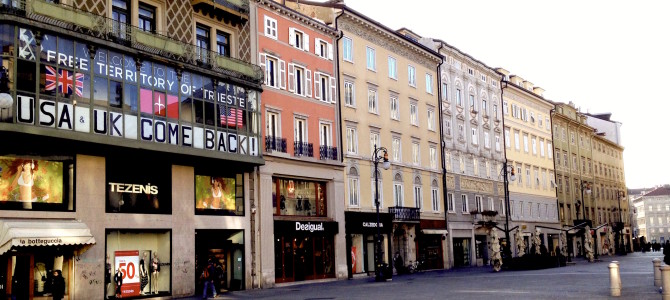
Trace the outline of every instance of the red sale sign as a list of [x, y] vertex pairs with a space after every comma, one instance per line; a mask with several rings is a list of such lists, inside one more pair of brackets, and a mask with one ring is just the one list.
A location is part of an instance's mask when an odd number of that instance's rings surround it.
[[115, 251], [115, 266], [116, 270], [120, 270], [122, 274], [121, 297], [140, 296], [140, 286], [139, 263], [139, 250], [132, 250], [130, 251]]

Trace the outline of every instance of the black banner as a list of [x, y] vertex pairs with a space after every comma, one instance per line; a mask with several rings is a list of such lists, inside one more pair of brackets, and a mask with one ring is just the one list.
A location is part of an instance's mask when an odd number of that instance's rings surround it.
[[[377, 213], [353, 212], [345, 212], [345, 229], [348, 234], [359, 234], [363, 233], [368, 234], [377, 234]], [[392, 230], [392, 215], [388, 213], [379, 213], [379, 232], [383, 234], [390, 234]]]
[[274, 221], [274, 231], [275, 235], [312, 235], [329, 236], [337, 234], [339, 232], [338, 223], [333, 221]]

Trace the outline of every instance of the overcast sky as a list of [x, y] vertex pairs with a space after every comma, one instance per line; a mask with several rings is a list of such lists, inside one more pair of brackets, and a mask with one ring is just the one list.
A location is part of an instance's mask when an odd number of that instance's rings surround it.
[[425, 37], [438, 38], [492, 67], [501, 67], [545, 89], [544, 98], [558, 102], [573, 102], [585, 112], [596, 113], [612, 112], [612, 119], [622, 123], [626, 183], [629, 188], [649, 187], [670, 182], [665, 174], [670, 167], [670, 124], [670, 99], [664, 89], [670, 85], [670, 55], [670, 1], [569, 0], [557, 1], [477, 0], [443, 1], [414, 0], [410, 1], [388, 0], [344, 0], [348, 6], [393, 29], [405, 27]]

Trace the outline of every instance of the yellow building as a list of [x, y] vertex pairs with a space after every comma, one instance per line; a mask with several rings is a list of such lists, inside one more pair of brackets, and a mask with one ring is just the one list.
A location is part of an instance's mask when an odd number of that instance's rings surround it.
[[532, 244], [530, 238], [532, 233], [541, 230], [541, 241], [550, 253], [555, 250], [559, 243], [560, 225], [557, 212], [556, 190], [554, 186], [554, 171], [553, 152], [550, 117], [550, 113], [554, 106], [553, 103], [543, 98], [542, 94], [544, 90], [530, 82], [516, 75], [512, 75], [507, 70], [499, 68], [498, 72], [502, 73], [505, 77], [502, 87], [503, 93], [503, 115], [507, 165], [514, 169], [516, 180], [509, 182], [510, 216], [511, 220], [510, 229], [518, 225], [526, 242], [526, 252], [530, 253]]

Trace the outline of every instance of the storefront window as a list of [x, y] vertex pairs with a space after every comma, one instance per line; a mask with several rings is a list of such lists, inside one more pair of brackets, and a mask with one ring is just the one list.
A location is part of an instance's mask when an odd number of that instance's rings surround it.
[[74, 209], [73, 190], [72, 180], [74, 176], [74, 161], [70, 158], [64, 158], [51, 159], [47, 157], [22, 157], [0, 156], [0, 209], [64, 211], [70, 211]]
[[107, 182], [107, 200], [106, 211], [110, 213], [133, 213], [156, 214], [170, 214], [172, 201], [171, 196], [171, 164], [165, 161], [147, 160], [143, 160], [140, 158], [131, 158], [120, 155], [106, 158]]
[[327, 216], [327, 212], [325, 183], [321, 182], [289, 179], [283, 179], [275, 178], [273, 188], [275, 186], [273, 204], [276, 215], [289, 215], [312, 216]]
[[244, 215], [244, 194], [243, 177], [241, 173], [233, 176], [217, 176], [195, 175], [195, 198], [196, 214], [235, 215], [240, 216]]
[[108, 229], [106, 233], [106, 252], [105, 297], [113, 297], [132, 298], [146, 295], [171, 296], [171, 230], [142, 230]]
[[278, 282], [300, 281], [327, 278], [334, 277], [334, 258], [333, 237], [312, 236], [302, 237], [286, 235], [277, 237], [275, 243], [275, 258], [276, 280]]

